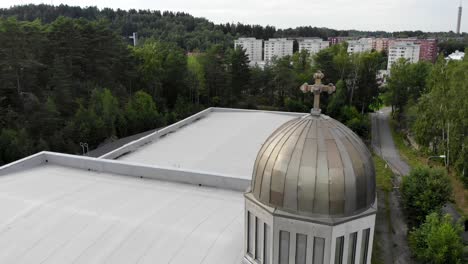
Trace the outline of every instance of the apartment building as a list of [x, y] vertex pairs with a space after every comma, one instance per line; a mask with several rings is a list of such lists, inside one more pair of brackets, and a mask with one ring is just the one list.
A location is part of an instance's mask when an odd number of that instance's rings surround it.
[[346, 41], [356, 40], [356, 38], [350, 37], [328, 37], [328, 41], [330, 42], [330, 45], [336, 45]]
[[240, 47], [245, 50], [246, 53], [250, 61], [250, 64], [253, 65], [262, 61], [262, 51], [263, 41], [262, 39], [248, 38], [240, 38], [236, 40], [235, 40], [234, 44], [235, 48]]
[[299, 51], [300, 53], [302, 50], [306, 50], [311, 54], [315, 54], [322, 50], [327, 48], [331, 45], [329, 41], [325, 41], [319, 38], [304, 38], [302, 39], [298, 39]]
[[387, 51], [389, 47], [390, 39], [388, 38], [375, 38], [374, 40], [373, 38], [372, 49], [373, 49], [379, 52], [386, 51]]
[[372, 38], [362, 38], [358, 40], [348, 41], [348, 53], [351, 54], [363, 52], [370, 51], [372, 50], [373, 40]]
[[393, 64], [399, 60], [399, 59], [403, 58], [407, 60], [411, 63], [415, 63], [419, 61], [420, 59], [420, 45], [416, 44], [412, 42], [394, 42], [389, 46], [388, 63], [387, 67], [389, 71], [390, 70]]
[[438, 54], [438, 41], [435, 39], [427, 39], [407, 38], [404, 38], [400, 39], [396, 39], [390, 40], [389, 46], [390, 45], [394, 43], [401, 42], [406, 43], [410, 42], [420, 46], [420, 54], [419, 56], [420, 60], [431, 62], [435, 62], [437, 58]]
[[273, 58], [281, 58], [288, 55], [292, 55], [293, 53], [293, 40], [291, 40], [284, 38], [273, 38], [266, 41], [265, 40], [264, 51], [264, 59], [267, 63], [273, 60]]

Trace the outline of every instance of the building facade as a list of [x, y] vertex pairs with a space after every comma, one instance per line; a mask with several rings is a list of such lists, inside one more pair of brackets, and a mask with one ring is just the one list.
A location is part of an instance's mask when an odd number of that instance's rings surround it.
[[348, 41], [348, 53], [351, 54], [370, 51], [372, 50], [373, 43], [373, 39], [369, 38], [360, 38], [362, 39], [352, 41]]
[[388, 38], [377, 38], [373, 40], [372, 50], [373, 49], [379, 52], [386, 51], [388, 50], [389, 46], [390, 39]]
[[419, 45], [420, 49], [419, 50], [420, 54], [419, 55], [419, 59], [423, 61], [434, 62], [436, 61], [438, 54], [438, 43], [437, 39], [426, 39], [406, 38], [402, 38], [400, 39], [396, 39], [390, 40], [389, 45], [390, 46], [394, 45], [396, 43], [412, 43], [416, 45]]
[[391, 44], [389, 48], [388, 59], [387, 69], [390, 70], [393, 64], [402, 58], [407, 60], [411, 63], [415, 63], [419, 61], [420, 59], [420, 45], [416, 44], [412, 42], [395, 42]]
[[303, 39], [298, 39], [299, 51], [306, 50], [311, 54], [315, 54], [322, 50], [327, 48], [331, 45], [329, 41], [325, 41], [319, 38], [305, 38]]
[[355, 38], [351, 37], [329, 37], [328, 40], [330, 43], [330, 45], [336, 45], [341, 43], [347, 41], [355, 40]]
[[288, 55], [292, 55], [293, 53], [293, 40], [291, 40], [284, 38], [273, 38], [266, 41], [265, 40], [264, 53], [264, 59], [266, 63], [271, 62], [274, 58], [278, 59]]
[[236, 40], [235, 40], [234, 44], [235, 48], [242, 47], [240, 48], [244, 49], [249, 59], [251, 65], [253, 65], [262, 61], [262, 56], [263, 40], [259, 39], [251, 38], [240, 38]]

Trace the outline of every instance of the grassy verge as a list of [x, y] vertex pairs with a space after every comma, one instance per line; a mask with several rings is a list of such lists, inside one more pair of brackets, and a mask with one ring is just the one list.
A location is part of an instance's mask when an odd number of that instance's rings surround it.
[[[440, 161], [436, 161], [432, 160], [428, 163], [428, 156], [414, 149], [405, 143], [404, 135], [400, 132], [396, 131], [394, 122], [391, 126], [392, 133], [395, 144], [401, 156], [411, 167], [424, 166], [429, 165], [433, 167], [443, 167]], [[460, 213], [466, 217], [468, 217], [468, 191], [455, 173], [452, 170], [448, 175], [450, 179], [453, 190], [453, 199], [455, 203], [457, 209]]]
[[[377, 155], [373, 154], [373, 158], [376, 172], [376, 184], [378, 189], [381, 190], [384, 195], [385, 209], [385, 216], [387, 220], [388, 230], [392, 230], [392, 226], [391, 215], [390, 207], [389, 194], [392, 190], [393, 186], [392, 179], [394, 175], [384, 160]], [[381, 243], [381, 234], [376, 231], [374, 238], [372, 257], [372, 264], [380, 264], [385, 263], [383, 259], [383, 250]]]
[[382, 251], [383, 252], [382, 246], [379, 241], [381, 241], [381, 239], [380, 234], [376, 233], [375, 233], [374, 237], [374, 241], [373, 245], [372, 254], [371, 264], [383, 264], [385, 263], [382, 256], [383, 255]]
[[385, 161], [377, 155], [373, 154], [373, 158], [376, 172], [376, 183], [378, 188], [388, 193], [392, 191], [393, 186], [392, 182], [393, 174], [389, 167], [387, 166]]

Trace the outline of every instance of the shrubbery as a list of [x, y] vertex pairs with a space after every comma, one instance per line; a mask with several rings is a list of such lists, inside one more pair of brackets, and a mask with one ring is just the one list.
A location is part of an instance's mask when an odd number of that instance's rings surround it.
[[403, 178], [402, 187], [401, 186], [403, 204], [408, 216], [410, 225], [415, 226], [419, 226], [426, 218], [428, 214], [439, 211], [446, 202], [450, 201], [452, 190], [449, 179], [446, 173], [443, 169], [436, 169], [425, 167], [417, 167], [412, 170], [409, 175]]
[[422, 223], [420, 227], [410, 232], [409, 237], [409, 244], [416, 258], [423, 263], [434, 264], [462, 264], [463, 246], [461, 236], [462, 226], [458, 224], [454, 224], [450, 215], [442, 216], [435, 212], [428, 215], [424, 223]]

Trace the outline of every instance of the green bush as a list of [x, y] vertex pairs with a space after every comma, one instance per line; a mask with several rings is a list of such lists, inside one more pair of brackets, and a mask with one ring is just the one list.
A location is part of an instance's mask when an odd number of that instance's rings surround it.
[[438, 264], [462, 264], [463, 249], [463, 245], [461, 237], [462, 226], [458, 224], [454, 224], [450, 215], [441, 216], [436, 213], [432, 213], [427, 216], [425, 222], [419, 227], [410, 232], [409, 237], [409, 245], [415, 257], [423, 263]]
[[452, 190], [449, 179], [446, 173], [443, 169], [435, 169], [427, 167], [417, 167], [412, 170], [408, 176], [403, 178], [402, 187], [402, 197], [403, 205], [407, 213], [410, 225], [419, 226], [425, 219], [428, 214], [440, 210], [442, 206], [450, 200]]
[[360, 114], [354, 106], [345, 106], [341, 108], [341, 114], [338, 120], [345, 124], [348, 127], [360, 136], [364, 138], [368, 138], [370, 128], [370, 124], [369, 120], [366, 115]]
[[285, 97], [284, 103], [286, 111], [291, 112], [309, 112], [307, 106], [300, 101], [292, 99], [288, 97], [286, 99]]

